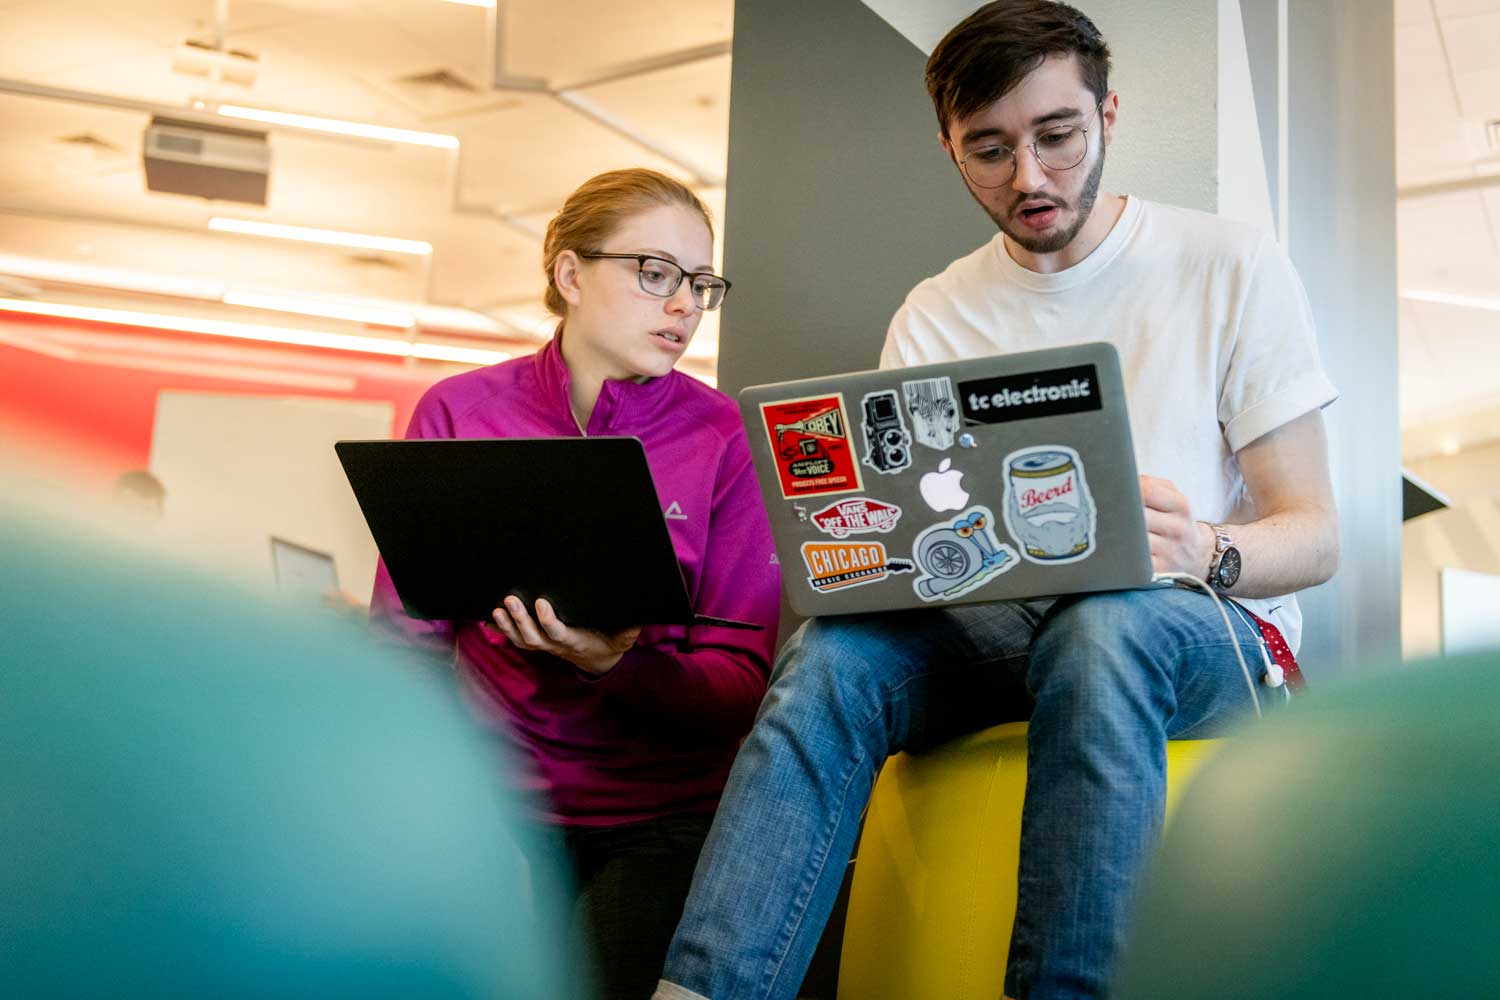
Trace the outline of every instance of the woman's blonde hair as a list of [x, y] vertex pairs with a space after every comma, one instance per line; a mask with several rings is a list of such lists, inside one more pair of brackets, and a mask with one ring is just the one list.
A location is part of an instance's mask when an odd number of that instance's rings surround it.
[[700, 213], [712, 239], [713, 227], [709, 211], [691, 189], [670, 177], [649, 169], [632, 168], [607, 172], [591, 178], [570, 195], [559, 212], [548, 224], [544, 242], [543, 265], [547, 280], [545, 303], [550, 312], [560, 317], [566, 316], [567, 304], [556, 287], [554, 274], [556, 261], [563, 251], [599, 252], [608, 238], [631, 216], [661, 205], [679, 204]]

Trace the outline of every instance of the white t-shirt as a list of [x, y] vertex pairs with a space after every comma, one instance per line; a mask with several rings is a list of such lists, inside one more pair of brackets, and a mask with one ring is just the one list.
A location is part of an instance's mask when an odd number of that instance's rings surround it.
[[[1139, 472], [1171, 480], [1188, 497], [1194, 519], [1215, 523], [1244, 523], [1258, 518], [1234, 453], [1259, 437], [1338, 397], [1320, 366], [1310, 305], [1291, 263], [1272, 238], [1251, 227], [1208, 214], [1131, 198], [1109, 235], [1084, 261], [1053, 275], [1031, 272], [1010, 259], [1002, 235], [915, 287], [892, 320], [881, 358], [881, 368], [904, 367], [1095, 341], [1113, 343], [1120, 355]], [[1293, 596], [1240, 602], [1277, 625], [1294, 651], [1301, 641], [1301, 613]]]

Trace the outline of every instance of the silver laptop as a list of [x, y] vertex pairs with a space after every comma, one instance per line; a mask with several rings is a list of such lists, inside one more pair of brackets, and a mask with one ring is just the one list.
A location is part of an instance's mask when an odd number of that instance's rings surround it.
[[791, 608], [805, 616], [893, 610], [1148, 586], [1153, 573], [1118, 354], [1110, 344], [1090, 344], [904, 369], [864, 372], [749, 387], [739, 397]]

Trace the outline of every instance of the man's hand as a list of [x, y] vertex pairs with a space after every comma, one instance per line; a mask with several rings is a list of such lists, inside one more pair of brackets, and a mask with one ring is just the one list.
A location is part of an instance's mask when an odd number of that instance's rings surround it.
[[603, 676], [616, 666], [624, 653], [634, 645], [641, 629], [633, 627], [612, 634], [590, 629], [573, 629], [559, 620], [549, 602], [540, 598], [535, 605], [536, 617], [534, 621], [520, 599], [512, 596], [505, 599], [503, 607], [494, 609], [493, 616], [496, 625], [513, 646], [523, 650], [544, 652], [568, 660], [587, 673], [596, 676]]
[[1188, 500], [1170, 480], [1141, 475], [1140, 480], [1154, 573], [1185, 573], [1201, 579], [1206, 578], [1216, 545], [1216, 537], [1208, 524], [1193, 519]]

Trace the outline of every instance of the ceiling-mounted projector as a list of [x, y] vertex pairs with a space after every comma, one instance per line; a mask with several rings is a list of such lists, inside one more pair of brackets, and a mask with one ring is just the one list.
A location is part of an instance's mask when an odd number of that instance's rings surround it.
[[209, 125], [154, 116], [144, 135], [143, 150], [147, 186], [148, 190], [260, 205], [266, 205], [270, 155], [266, 132]]

